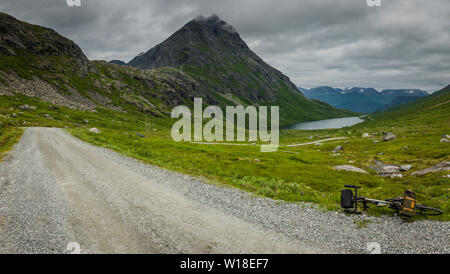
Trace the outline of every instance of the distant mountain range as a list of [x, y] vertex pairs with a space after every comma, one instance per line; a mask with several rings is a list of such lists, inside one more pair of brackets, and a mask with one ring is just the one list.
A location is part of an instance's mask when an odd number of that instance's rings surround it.
[[429, 92], [419, 89], [385, 89], [380, 92], [373, 88], [363, 88], [359, 87], [345, 88], [335, 88], [327, 86], [322, 86], [309, 89], [299, 87], [299, 89], [305, 96], [309, 98], [323, 101], [335, 107], [362, 113], [373, 113], [397, 105], [412, 101], [429, 95]]

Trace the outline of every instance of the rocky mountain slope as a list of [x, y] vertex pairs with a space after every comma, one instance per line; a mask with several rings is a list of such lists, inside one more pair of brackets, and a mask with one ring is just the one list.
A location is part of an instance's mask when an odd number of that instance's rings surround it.
[[415, 100], [430, 95], [426, 91], [418, 89], [386, 89], [379, 92], [373, 88], [366, 88], [356, 87], [343, 89], [339, 88], [335, 88], [326, 86], [308, 89], [300, 88], [299, 89], [306, 97], [323, 101], [328, 103], [338, 108], [347, 109], [357, 112], [366, 113], [372, 113], [378, 111], [400, 104]]
[[269, 65], [254, 53], [241, 38], [238, 32], [230, 25], [214, 15], [206, 18], [201, 16], [189, 22], [166, 40], [148, 51], [133, 58], [128, 65], [144, 69], [150, 69], [164, 67], [171, 67], [178, 68], [187, 73], [199, 82], [220, 101], [235, 103], [263, 105], [279, 105], [282, 119], [286, 121], [292, 121], [310, 120], [349, 115], [348, 113], [337, 110], [325, 104], [309, 100], [300, 94], [295, 85], [282, 73]]
[[58, 105], [67, 106], [71, 108], [93, 110], [99, 107], [104, 107], [119, 111], [147, 113], [156, 116], [169, 116], [172, 107], [179, 105], [192, 105], [194, 97], [202, 97], [207, 104], [225, 105], [270, 103], [274, 105], [280, 105], [282, 123], [350, 115], [349, 112], [337, 110], [326, 104], [309, 100], [296, 91], [294, 86], [285, 75], [266, 64], [249, 49], [232, 27], [215, 17], [207, 18], [199, 18], [190, 22], [166, 41], [149, 52], [134, 59], [130, 64], [137, 67], [125, 66], [123, 62], [116, 60], [111, 62], [97, 61], [89, 61], [78, 46], [72, 41], [47, 28], [33, 25], [18, 20], [4, 13], [0, 13], [0, 95], [13, 95], [19, 93]]
[[146, 71], [126, 66], [121, 66], [101, 61], [89, 61], [78, 46], [72, 41], [57, 34], [54, 30], [29, 24], [18, 20], [4, 13], [0, 13], [0, 95], [7, 95], [22, 94], [55, 104], [77, 109], [93, 110], [99, 107], [103, 107], [126, 112], [141, 112], [158, 116], [170, 114], [171, 106], [191, 103], [194, 97], [210, 98], [200, 84], [187, 74], [174, 68], [164, 68]]

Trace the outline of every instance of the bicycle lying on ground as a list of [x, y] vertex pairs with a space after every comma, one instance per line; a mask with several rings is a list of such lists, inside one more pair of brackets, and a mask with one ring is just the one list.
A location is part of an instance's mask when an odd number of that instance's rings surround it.
[[369, 208], [369, 204], [373, 204], [377, 206], [387, 206], [392, 209], [398, 212], [403, 219], [408, 219], [418, 213], [424, 215], [440, 215], [443, 213], [441, 210], [434, 208], [421, 204], [417, 204], [416, 196], [414, 192], [410, 190], [406, 190], [402, 197], [392, 198], [394, 199], [379, 200], [363, 197], [357, 197], [358, 191], [361, 187], [352, 185], [345, 185], [346, 189], [341, 190], [341, 207], [348, 213], [361, 214], [361, 211], [358, 211], [358, 203], [362, 204], [364, 210]]

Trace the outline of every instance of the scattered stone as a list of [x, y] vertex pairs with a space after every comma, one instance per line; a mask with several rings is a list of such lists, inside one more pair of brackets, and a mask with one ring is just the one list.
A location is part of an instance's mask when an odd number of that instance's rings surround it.
[[83, 123], [88, 124], [89, 122], [89, 120], [85, 119], [84, 118]]
[[396, 137], [393, 133], [389, 132], [383, 132], [383, 141], [388, 142], [386, 141], [391, 141], [396, 139]]
[[314, 137], [312, 136], [311, 135], [308, 139], [312, 140]]
[[49, 114], [45, 114], [44, 117], [48, 119], [52, 119], [52, 118]]
[[363, 173], [367, 174], [368, 173], [364, 170], [360, 168], [354, 166], [348, 165], [337, 165], [339, 166], [334, 166], [333, 169], [340, 171], [349, 171], [354, 172]]
[[335, 153], [336, 153], [343, 150], [343, 147], [341, 146], [336, 146], [333, 151]]
[[331, 154], [331, 156], [336, 157], [336, 156], [340, 156], [342, 154], [338, 153], [333, 153], [335, 154]]
[[450, 174], [446, 175], [442, 176], [445, 178], [450, 178]]
[[379, 143], [381, 141], [375, 140], [374, 139], [373, 143]]
[[412, 173], [412, 175], [417, 176], [422, 176], [431, 173], [433, 173], [445, 171], [450, 171], [450, 161], [444, 161], [440, 163], [432, 167], [431, 167]]
[[324, 144], [320, 143], [315, 143], [315, 146], [322, 146]]
[[376, 160], [371, 168], [375, 170], [379, 175], [384, 176], [389, 176], [392, 174], [394, 174], [399, 173], [400, 169], [400, 167], [395, 165], [389, 164], [384, 164], [383, 162], [379, 161]]
[[16, 113], [12, 113], [11, 116], [11, 117], [16, 118], [17, 116], [17, 114]]
[[403, 175], [401, 174], [394, 174], [390, 175], [390, 178], [403, 178]]
[[400, 168], [401, 171], [408, 171], [414, 166], [412, 165], [401, 165]]
[[384, 155], [384, 152], [380, 152], [380, 153], [377, 154], [379, 155]]
[[35, 106], [30, 106], [30, 110], [36, 110], [38, 108]]
[[439, 141], [442, 143], [450, 143], [450, 140], [448, 139], [443, 138]]
[[400, 167], [399, 166], [391, 165], [387, 165], [383, 166], [380, 170], [379, 173], [384, 175], [389, 174], [394, 174], [399, 172], [400, 171]]
[[261, 160], [259, 159], [254, 159], [255, 162], [261, 162]]
[[89, 129], [89, 132], [97, 134], [100, 134], [102, 132], [98, 129], [96, 128], [93, 128]]
[[29, 111], [31, 109], [29, 105], [25, 104], [26, 105], [22, 105], [18, 107], [18, 108], [22, 110]]
[[443, 137], [441, 138], [446, 139], [450, 139], [450, 135], [446, 134], [445, 134], [441, 136]]
[[369, 133], [363, 133], [362, 137], [365, 138], [369, 137]]
[[349, 163], [354, 163], [356, 161], [350, 160]]

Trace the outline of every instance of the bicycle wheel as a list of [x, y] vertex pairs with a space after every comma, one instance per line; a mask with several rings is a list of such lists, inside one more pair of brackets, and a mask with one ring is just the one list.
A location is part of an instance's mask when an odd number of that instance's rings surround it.
[[441, 210], [424, 205], [421, 204], [417, 204], [416, 207], [419, 211], [420, 214], [425, 215], [440, 215], [444, 213]]

